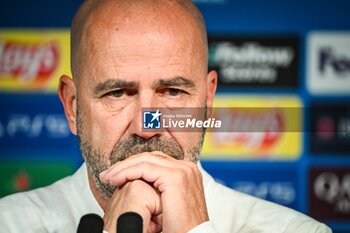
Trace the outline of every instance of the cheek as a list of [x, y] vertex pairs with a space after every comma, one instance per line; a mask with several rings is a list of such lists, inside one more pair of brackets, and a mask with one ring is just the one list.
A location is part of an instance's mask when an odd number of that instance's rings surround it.
[[99, 108], [95, 106], [94, 108], [90, 109], [83, 120], [84, 124], [84, 135], [85, 139], [89, 141], [93, 148], [105, 153], [109, 154], [113, 149], [115, 145], [121, 138], [127, 124], [126, 119], [114, 114], [109, 113], [105, 112], [103, 108]]
[[189, 160], [190, 159], [190, 155], [188, 153], [190, 149], [191, 151], [194, 147], [198, 147], [200, 142], [202, 133], [198, 132], [171, 132], [172, 138], [173, 136], [178, 143], [179, 143], [185, 154], [185, 160]]

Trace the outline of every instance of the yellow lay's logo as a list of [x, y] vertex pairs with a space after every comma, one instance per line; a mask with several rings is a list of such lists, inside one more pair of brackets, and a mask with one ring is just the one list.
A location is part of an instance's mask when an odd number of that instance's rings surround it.
[[0, 31], [0, 90], [13, 91], [21, 90], [32, 91], [42, 90], [49, 91], [57, 91], [59, 77], [63, 74], [70, 74], [69, 37], [69, 30], [47, 31], [39, 31], [27, 30], [23, 31], [9, 30], [7, 31]]
[[277, 97], [224, 95], [217, 97], [214, 103], [214, 114], [224, 122], [223, 126], [227, 128], [221, 128], [219, 132], [207, 132], [202, 153], [204, 158], [234, 158], [241, 159], [264, 158], [294, 159], [298, 158], [301, 152], [302, 118], [302, 106], [299, 98], [292, 96]]

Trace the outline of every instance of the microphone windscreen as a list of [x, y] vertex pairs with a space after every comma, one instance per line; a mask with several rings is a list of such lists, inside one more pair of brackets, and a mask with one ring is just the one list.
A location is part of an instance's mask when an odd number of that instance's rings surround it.
[[81, 218], [78, 226], [77, 233], [101, 233], [103, 232], [104, 222], [103, 220], [99, 215], [95, 214], [86, 214]]
[[117, 221], [117, 233], [142, 233], [143, 231], [143, 221], [142, 217], [138, 214], [134, 212], [127, 212], [121, 215], [120, 215]]

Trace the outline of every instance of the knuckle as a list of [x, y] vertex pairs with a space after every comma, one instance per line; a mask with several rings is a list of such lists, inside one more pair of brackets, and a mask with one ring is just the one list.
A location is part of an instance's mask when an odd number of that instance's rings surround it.
[[197, 164], [191, 161], [187, 161], [187, 165], [194, 171], [199, 169], [198, 168]]
[[198, 172], [198, 168], [196, 164], [191, 161], [186, 161], [185, 164], [186, 165], [185, 168], [186, 172], [191, 175], [196, 174]]
[[187, 176], [186, 172], [187, 173], [184, 169], [176, 169], [174, 172], [174, 177], [178, 184], [179, 183], [184, 183], [186, 180]]
[[140, 180], [133, 180], [135, 181], [128, 182], [128, 184], [127, 188], [126, 186], [128, 194], [139, 194], [140, 192], [143, 188], [143, 184], [144, 182]]
[[145, 170], [146, 170], [150, 168], [150, 166], [149, 162], [146, 161], [142, 161], [140, 164], [140, 169]]

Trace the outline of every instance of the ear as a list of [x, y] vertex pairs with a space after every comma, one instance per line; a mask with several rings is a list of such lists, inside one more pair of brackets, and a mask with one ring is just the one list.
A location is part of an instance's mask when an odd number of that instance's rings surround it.
[[61, 101], [63, 105], [65, 113], [71, 132], [75, 135], [77, 135], [76, 118], [77, 100], [76, 87], [74, 81], [69, 77], [65, 75], [62, 75], [59, 82], [58, 94]]
[[213, 104], [213, 101], [217, 86], [217, 72], [213, 70], [207, 74], [207, 101], [206, 105], [209, 109], [212, 108]]

